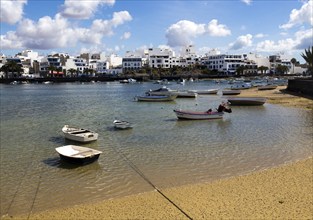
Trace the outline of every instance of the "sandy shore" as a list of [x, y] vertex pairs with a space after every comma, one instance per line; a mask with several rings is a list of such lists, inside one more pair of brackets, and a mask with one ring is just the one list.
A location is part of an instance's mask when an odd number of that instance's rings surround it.
[[[274, 168], [245, 175], [203, 184], [198, 184], [166, 189], [116, 199], [108, 200], [99, 203], [80, 205], [63, 209], [53, 210], [22, 216], [5, 216], [1, 219], [105, 219], [221, 219], [313, 219], [313, 157], [308, 158], [308, 159]], [[241, 96], [253, 96], [268, 97], [267, 103], [280, 104], [286, 106], [299, 107], [310, 110], [313, 110], [313, 100], [292, 95], [284, 92], [285, 87], [279, 87], [275, 90], [259, 91], [255, 88], [242, 91]]]
[[[105, 201], [99, 203], [82, 205], [63, 209], [47, 211], [30, 215], [28, 219], [120, 219], [188, 219], [189, 217], [193, 219], [313, 219], [313, 158], [309, 158], [298, 162], [242, 176], [216, 181], [211, 183], [191, 185], [180, 187], [160, 190], [169, 200], [156, 191]], [[21, 216], [11, 217], [7, 216], [2, 219], [27, 219], [29, 216]]]
[[279, 86], [274, 90], [258, 90], [257, 88], [253, 88], [245, 90], [242, 90], [240, 95], [238, 96], [255, 97], [266, 97], [267, 99], [267, 103], [276, 104], [280, 104], [284, 106], [295, 107], [303, 108], [309, 110], [313, 110], [313, 97], [307, 97], [297, 96], [295, 95], [297, 94], [286, 91], [286, 86]]

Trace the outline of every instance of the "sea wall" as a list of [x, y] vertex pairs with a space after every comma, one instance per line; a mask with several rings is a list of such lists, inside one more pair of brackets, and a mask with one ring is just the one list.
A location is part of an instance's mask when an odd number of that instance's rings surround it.
[[313, 78], [308, 78], [310, 79], [289, 79], [288, 82], [287, 90], [290, 91], [300, 93], [306, 95], [312, 96], [313, 98]]

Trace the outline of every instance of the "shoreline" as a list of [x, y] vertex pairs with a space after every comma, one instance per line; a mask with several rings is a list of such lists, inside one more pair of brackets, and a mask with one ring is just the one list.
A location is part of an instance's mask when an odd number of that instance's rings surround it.
[[160, 190], [169, 200], [163, 197], [159, 192], [155, 191], [119, 198], [107, 200], [91, 204], [84, 204], [62, 209], [49, 210], [38, 213], [34, 213], [30, 215], [12, 216], [4, 216], [3, 219], [95, 219], [188, 219], [184, 212], [192, 219], [261, 219], [313, 219], [313, 157], [285, 164], [280, 166], [250, 173], [245, 175], [232, 177], [211, 182], [188, 185]]
[[[71, 207], [59, 209], [48, 210], [41, 212], [15, 216], [1, 216], [1, 219], [106, 219], [188, 219], [188, 216], [193, 219], [222, 219], [226, 218], [239, 219], [313, 219], [313, 151], [309, 158], [284, 164], [279, 166], [254, 172], [240, 176], [236, 176], [211, 182], [188, 185], [171, 188], [162, 189], [160, 194], [157, 190], [140, 194], [106, 200], [89, 204], [82, 204]], [[313, 110], [313, 100], [303, 97], [296, 96], [289, 93], [284, 93], [285, 86], [280, 86], [273, 90], [259, 91], [255, 88], [243, 90], [239, 97], [243, 96], [266, 97], [269, 104], [277, 104], [288, 107], [296, 107], [308, 110]]]
[[294, 107], [301, 108], [307, 110], [313, 110], [313, 97], [303, 96], [298, 96], [296, 93], [290, 92], [286, 90], [287, 86], [278, 86], [276, 89], [272, 90], [259, 90], [256, 88], [252, 88], [245, 90], [241, 90], [241, 94], [237, 96], [240, 97], [263, 97], [267, 98], [267, 103], [274, 104], [279, 104], [286, 107]]

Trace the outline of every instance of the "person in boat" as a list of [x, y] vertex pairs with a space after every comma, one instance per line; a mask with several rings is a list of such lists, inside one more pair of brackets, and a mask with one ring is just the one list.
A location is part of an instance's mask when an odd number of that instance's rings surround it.
[[217, 110], [219, 112], [223, 112], [224, 111], [230, 113], [232, 112], [231, 108], [228, 107], [227, 104], [228, 103], [222, 102], [219, 106]]
[[212, 109], [211, 108], [206, 112], [209, 114], [213, 113], [212, 112]]

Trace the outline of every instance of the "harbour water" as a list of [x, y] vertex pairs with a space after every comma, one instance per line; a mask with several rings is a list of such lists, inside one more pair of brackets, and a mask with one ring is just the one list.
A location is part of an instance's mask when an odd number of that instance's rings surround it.
[[[134, 97], [150, 89], [156, 89], [161, 86], [150, 83], [130, 84], [113, 83], [80, 84], [76, 83], [52, 84], [0, 85], [1, 116], [0, 133], [1, 137], [0, 160], [1, 202], [1, 215], [13, 215], [40, 211], [109, 199], [154, 190], [147, 180], [160, 189], [188, 184], [212, 181], [217, 179], [244, 174], [312, 156], [313, 116], [312, 111], [305, 110], [266, 103], [264, 106], [232, 106], [233, 112], [220, 120], [202, 121], [178, 121], [172, 109], [179, 108], [193, 110], [206, 110], [210, 108], [216, 108], [221, 101], [225, 100], [220, 92], [216, 95], [202, 95], [194, 99], [177, 99], [172, 102], [160, 102], [154, 103], [134, 101]], [[64, 124], [68, 124], [91, 129], [99, 133], [98, 141], [83, 145], [103, 151], [97, 162], [86, 166], [77, 167], [61, 162], [55, 148], [63, 145], [76, 143], [64, 139], [61, 130]], [[207, 81], [179, 85], [175, 83], [168, 86], [173, 89], [202, 89], [223, 88], [229, 85], [217, 84]], [[114, 119], [127, 120], [134, 124], [134, 128], [129, 130], [115, 130], [112, 123]]]

